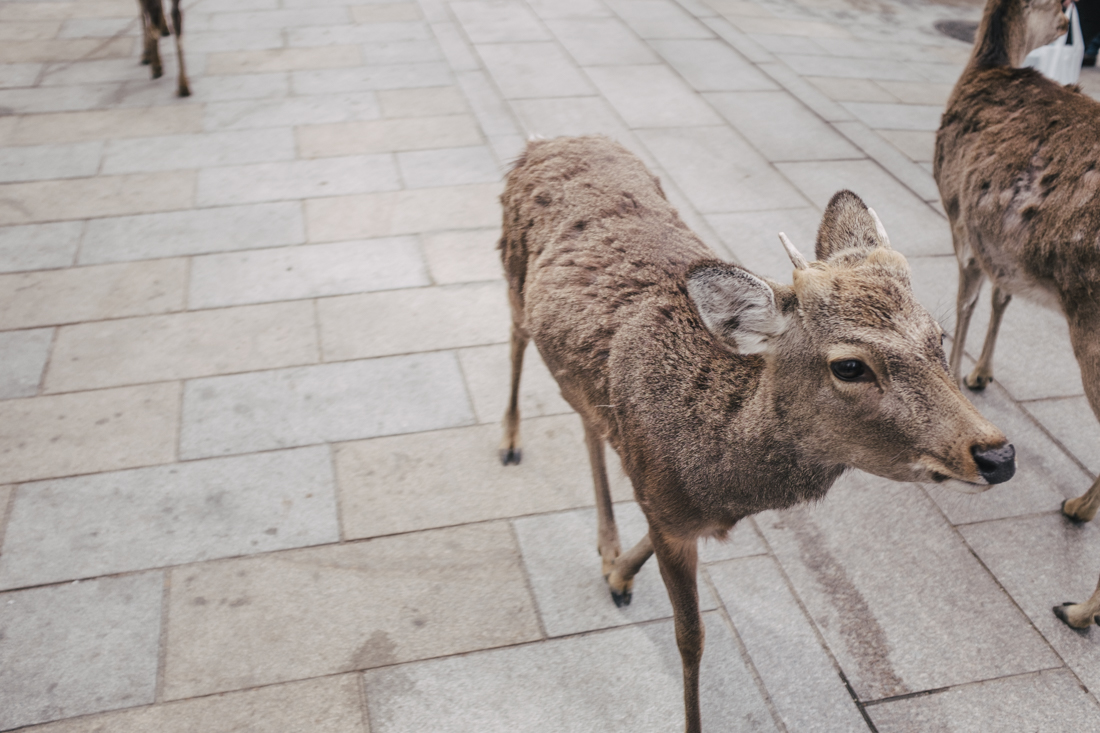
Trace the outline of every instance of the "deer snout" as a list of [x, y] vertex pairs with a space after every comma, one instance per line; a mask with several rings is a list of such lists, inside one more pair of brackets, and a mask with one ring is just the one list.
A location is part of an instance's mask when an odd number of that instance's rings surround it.
[[991, 485], [1007, 481], [1014, 475], [1016, 468], [1014, 447], [1010, 442], [995, 448], [982, 448], [978, 446], [972, 446], [971, 453], [982, 477]]

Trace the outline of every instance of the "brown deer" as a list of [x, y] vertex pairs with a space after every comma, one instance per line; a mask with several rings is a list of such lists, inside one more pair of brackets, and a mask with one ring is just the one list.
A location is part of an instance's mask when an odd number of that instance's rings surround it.
[[[160, 78], [164, 72], [159, 52], [159, 36], [168, 36], [169, 32], [163, 9], [162, 0], [138, 0], [142, 25], [142, 32], [144, 44], [142, 63], [150, 65], [152, 78]], [[178, 80], [178, 95], [185, 98], [190, 95], [189, 83], [186, 75], [184, 58], [182, 48], [182, 13], [179, 8], [179, 0], [172, 0], [172, 28], [174, 32], [179, 69]]]
[[[948, 371], [939, 324], [912, 297], [907, 260], [892, 249], [877, 216], [852, 192], [839, 191], [827, 207], [816, 243], [817, 262], [809, 263], [780, 235], [795, 266], [793, 287], [767, 281], [738, 266], [722, 262], [685, 225], [665, 197], [658, 180], [631, 153], [604, 137], [532, 141], [506, 179], [501, 247], [512, 312], [512, 382], [500, 455], [503, 464], [520, 463], [518, 389], [524, 349], [532, 338], [565, 397], [582, 418], [595, 486], [601, 566], [616, 604], [630, 603], [633, 577], [654, 552], [674, 610], [676, 638], [682, 659], [687, 732], [700, 731], [698, 682], [703, 636], [696, 579], [698, 538], [723, 538], [742, 517], [822, 497], [846, 468], [859, 468], [894, 480], [952, 482], [976, 492], [1013, 476], [1014, 448], [963, 396]], [[647, 535], [625, 555], [620, 549], [604, 462], [604, 440], [618, 452], [650, 527]]]
[[[962, 381], [972, 390], [982, 390], [991, 380], [994, 347], [1003, 313], [1013, 295], [1020, 295], [1062, 311], [1067, 318], [1071, 340], [1082, 374], [1085, 392], [1094, 413], [1100, 418], [1100, 105], [1074, 88], [1059, 85], [1030, 68], [1018, 68], [1027, 53], [1066, 32], [1067, 24], [1060, 0], [988, 0], [972, 54], [948, 102], [936, 140], [934, 173], [950, 223], [960, 272], [956, 328], [951, 357], [952, 372], [959, 376], [968, 327], [984, 277], [993, 280], [992, 314], [978, 364]], [[1100, 620], [1100, 588], [1086, 604], [1064, 604], [1053, 609], [1060, 619], [1079, 629]], [[1100, 507], [1100, 483], [1098, 479], [1083, 496], [1063, 503], [1062, 512], [1075, 521], [1091, 521]]]

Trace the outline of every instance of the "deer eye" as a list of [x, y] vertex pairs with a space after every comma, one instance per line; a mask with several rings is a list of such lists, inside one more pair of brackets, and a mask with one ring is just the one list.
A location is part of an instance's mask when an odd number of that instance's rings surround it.
[[871, 372], [863, 362], [855, 359], [846, 359], [841, 361], [831, 362], [830, 367], [831, 371], [838, 379], [849, 382], [860, 381], [867, 381], [871, 374]]

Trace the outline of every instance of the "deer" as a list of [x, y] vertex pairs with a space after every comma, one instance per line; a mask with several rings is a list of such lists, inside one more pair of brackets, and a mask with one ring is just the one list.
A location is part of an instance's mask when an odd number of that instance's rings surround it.
[[[138, 0], [144, 47], [141, 64], [151, 66], [151, 77], [155, 79], [164, 75], [159, 50], [159, 36], [169, 36], [169, 30], [165, 17], [162, 0]], [[179, 8], [179, 0], [172, 0], [171, 16], [179, 67], [177, 96], [184, 97], [190, 96], [190, 90], [186, 72], [182, 44], [182, 13]]]
[[[994, 348], [1003, 315], [1012, 297], [1018, 295], [1064, 314], [1086, 394], [1093, 412], [1100, 418], [1100, 209], [1100, 105], [1072, 86], [1062, 86], [1030, 68], [1019, 68], [1028, 52], [1067, 32], [1068, 23], [1059, 0], [988, 0], [971, 56], [947, 103], [936, 138], [934, 174], [949, 221], [959, 268], [956, 324], [950, 363], [952, 373], [960, 376], [967, 331], [984, 279], [992, 280], [992, 312], [978, 364], [961, 380], [970, 390], [981, 391], [993, 380]], [[1068, 602], [1052, 608], [1056, 616], [1071, 627], [1083, 629], [1100, 620], [1100, 586], [1085, 604]], [[1091, 522], [1100, 507], [1100, 478], [1082, 495], [1062, 503], [1062, 513], [1074, 522]]]
[[[686, 226], [645, 164], [620, 145], [602, 136], [530, 141], [506, 177], [500, 248], [511, 312], [511, 382], [498, 457], [506, 467], [522, 461], [518, 398], [524, 351], [531, 340], [581, 420], [594, 483], [601, 568], [616, 606], [631, 603], [634, 575], [654, 553], [673, 608], [675, 636], [682, 662], [686, 732], [700, 732], [699, 672], [704, 640], [696, 576], [699, 538], [725, 539], [735, 523], [756, 513], [820, 499], [847, 469], [856, 468], [902, 482], [932, 481], [976, 493], [1009, 479], [1015, 471], [1014, 446], [963, 395], [948, 370], [940, 325], [913, 297], [907, 260], [891, 247], [881, 220], [852, 192], [840, 191], [828, 202], [816, 241], [816, 261], [808, 263], [784, 234], [779, 236], [794, 266], [792, 285], [779, 284], [721, 260]], [[648, 524], [648, 533], [631, 549], [623, 553], [615, 522], [604, 456], [605, 440], [617, 452]]]

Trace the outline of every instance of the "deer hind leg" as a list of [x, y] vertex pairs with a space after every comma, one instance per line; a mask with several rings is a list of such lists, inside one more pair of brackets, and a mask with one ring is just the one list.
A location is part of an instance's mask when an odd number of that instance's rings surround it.
[[163, 71], [158, 46], [160, 30], [160, 25], [164, 22], [163, 11], [159, 0], [141, 0], [144, 48], [142, 63], [150, 65], [152, 78], [158, 78], [163, 75]]
[[[597, 548], [602, 560], [602, 573], [605, 579], [610, 575], [621, 552], [621, 547], [615, 519], [606, 467], [604, 441], [602, 437], [588, 422], [582, 418], [585, 434], [585, 440], [592, 473], [598, 519], [598, 535]], [[616, 598], [617, 605], [624, 604]], [[629, 593], [625, 603], [629, 603]], [[611, 590], [614, 598], [615, 590]]]
[[992, 295], [992, 310], [987, 332], [979, 360], [974, 370], [963, 381], [964, 385], [970, 389], [976, 391], [983, 390], [993, 379], [993, 357], [995, 345], [1003, 315], [1012, 296], [1001, 288], [995, 286]]
[[956, 325], [950, 358], [951, 371], [955, 378], [959, 378], [967, 333], [984, 277], [984, 275], [976, 261], [971, 258], [960, 258], [959, 265], [959, 284], [957, 298]]
[[613, 598], [617, 606], [621, 607], [630, 604], [632, 597], [633, 578], [652, 554], [654, 550], [650, 535], [648, 532], [630, 551], [617, 557], [610, 573], [604, 572]]
[[1089, 599], [1083, 603], [1076, 603], [1068, 602], [1053, 608], [1053, 612], [1058, 618], [1071, 627], [1079, 629], [1087, 628], [1093, 623], [1100, 624], [1100, 582], [1097, 588]]
[[[178, 79], [178, 96], [183, 97], [190, 96], [189, 82], [186, 73], [184, 57], [182, 45], [182, 13], [179, 8], [179, 0], [172, 0], [172, 22], [175, 38], [176, 49], [179, 68]], [[167, 35], [166, 31], [163, 35]]]
[[[1095, 416], [1100, 420], [1100, 341], [1097, 337], [1100, 332], [1100, 310], [1086, 305], [1086, 308], [1066, 309], [1071, 341], [1080, 369], [1086, 395]], [[1085, 494], [1063, 503], [1062, 510], [1064, 514], [1075, 521], [1084, 522], [1092, 521], [1100, 507], [1100, 477], [1091, 486]]]
[[521, 296], [509, 289], [509, 298], [512, 314], [511, 345], [511, 374], [509, 400], [503, 420], [504, 432], [499, 450], [500, 459], [503, 465], [518, 465], [522, 457], [520, 434], [519, 389], [524, 354], [529, 340], [529, 335], [523, 325], [523, 308]]
[[662, 575], [673, 607], [676, 638], [682, 662], [683, 674], [686, 733], [701, 733], [701, 726], [699, 691], [699, 673], [704, 644], [705, 631], [699, 607], [697, 580], [697, 542], [665, 537], [651, 529], [655, 550]]

